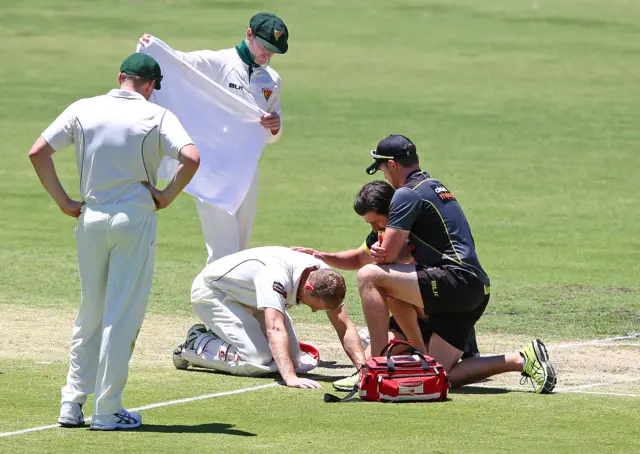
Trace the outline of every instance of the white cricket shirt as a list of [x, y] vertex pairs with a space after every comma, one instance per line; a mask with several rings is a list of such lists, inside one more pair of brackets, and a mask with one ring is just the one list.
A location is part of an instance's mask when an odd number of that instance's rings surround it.
[[194, 67], [203, 74], [239, 97], [257, 106], [267, 112], [276, 113], [281, 117], [281, 126], [278, 134], [269, 136], [268, 144], [278, 140], [282, 132], [282, 122], [280, 77], [274, 69], [267, 65], [255, 68], [249, 77], [249, 67], [240, 58], [235, 48], [216, 51], [206, 50], [186, 53], [175, 51], [180, 58]]
[[148, 182], [155, 186], [157, 182], [157, 172], [165, 154], [177, 160], [180, 149], [193, 142], [176, 117], [168, 110], [150, 102], [136, 92], [114, 89], [105, 95], [79, 100], [72, 104], [41, 134], [56, 152], [74, 143], [80, 180], [81, 199], [89, 206], [116, 204], [126, 204], [140, 206], [153, 210], [155, 205], [150, 193], [140, 182]]
[[[326, 264], [310, 255], [294, 251], [285, 247], [272, 246], [247, 249], [224, 257], [213, 262], [205, 267], [201, 274], [207, 289], [222, 290], [232, 301], [257, 309], [273, 308], [283, 313], [289, 308], [298, 304], [297, 295], [301, 277], [305, 269], [313, 267], [320, 269], [331, 269]], [[191, 295], [201, 295], [203, 289], [193, 287]]]

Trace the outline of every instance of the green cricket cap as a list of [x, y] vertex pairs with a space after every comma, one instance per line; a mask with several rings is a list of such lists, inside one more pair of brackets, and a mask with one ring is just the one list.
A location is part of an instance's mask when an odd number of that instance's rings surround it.
[[289, 35], [287, 27], [281, 19], [274, 14], [266, 12], [262, 12], [253, 16], [250, 20], [249, 26], [252, 31], [260, 43], [267, 49], [272, 52], [279, 54], [285, 54], [288, 49], [288, 39]]
[[160, 65], [158, 63], [154, 58], [146, 54], [138, 53], [134, 53], [126, 58], [121, 65], [120, 72], [145, 78], [151, 80], [155, 81], [154, 89], [160, 90], [163, 77], [161, 73]]

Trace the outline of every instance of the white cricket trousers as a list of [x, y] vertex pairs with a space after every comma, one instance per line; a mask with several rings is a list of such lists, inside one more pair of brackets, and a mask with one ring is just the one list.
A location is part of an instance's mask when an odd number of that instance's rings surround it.
[[232, 214], [199, 198], [194, 197], [208, 253], [207, 265], [218, 259], [247, 248], [249, 244], [256, 212], [258, 191], [258, 172], [256, 171], [250, 188], [236, 213]]
[[141, 207], [122, 205], [85, 206], [76, 227], [79, 272], [81, 284], [81, 304], [73, 326], [69, 369], [66, 386], [62, 387], [62, 402], [85, 403], [89, 394], [95, 393], [94, 415], [105, 415], [119, 412], [122, 408], [121, 395], [127, 381], [129, 361], [145, 314], [152, 282], [155, 260], [157, 221], [155, 212]]
[[[235, 301], [219, 288], [211, 289], [206, 286], [200, 273], [195, 279], [192, 288], [192, 305], [195, 312], [208, 328], [212, 330], [217, 336], [235, 348], [240, 358], [249, 363], [266, 366], [274, 360], [266, 333], [266, 328], [264, 312], [258, 309], [249, 307]], [[285, 327], [288, 335], [290, 356], [294, 366], [297, 367], [301, 362], [302, 353], [290, 314], [284, 313]], [[243, 375], [240, 370], [237, 375]]]

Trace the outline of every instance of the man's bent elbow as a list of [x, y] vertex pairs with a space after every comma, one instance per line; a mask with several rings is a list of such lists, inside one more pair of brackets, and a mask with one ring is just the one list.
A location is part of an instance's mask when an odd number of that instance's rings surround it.
[[31, 162], [34, 166], [37, 163], [40, 157], [38, 151], [32, 148], [29, 152], [28, 155]]
[[179, 155], [179, 161], [185, 165], [188, 165], [198, 167], [200, 163], [200, 156], [198, 151], [194, 144], [188, 144], [181, 149]]
[[32, 163], [35, 165], [37, 162], [46, 157], [50, 157], [54, 152], [53, 148], [49, 144], [41, 135], [32, 146], [29, 151], [28, 155]]
[[29, 151], [28, 155], [32, 163], [34, 163], [40, 159], [43, 155], [44, 154], [43, 152], [44, 148], [38, 146], [37, 142], [36, 144], [33, 145]]

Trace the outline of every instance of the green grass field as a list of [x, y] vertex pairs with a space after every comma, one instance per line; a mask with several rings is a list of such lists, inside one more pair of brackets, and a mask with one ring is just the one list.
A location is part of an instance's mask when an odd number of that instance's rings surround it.
[[[79, 294], [73, 220], [61, 214], [39, 184], [26, 153], [39, 134], [70, 102], [115, 88], [118, 66], [144, 32], [155, 34], [177, 50], [216, 49], [237, 45], [252, 13], [270, 9], [284, 17], [291, 34], [289, 53], [272, 61], [283, 80], [285, 134], [279, 143], [267, 148], [261, 162], [259, 207], [252, 245], [302, 245], [330, 251], [359, 246], [369, 229], [351, 208], [355, 192], [371, 178], [364, 173], [370, 149], [388, 133], [406, 134], [417, 144], [424, 169], [447, 184], [463, 206], [473, 230], [481, 262], [492, 278], [492, 302], [477, 327], [482, 352], [512, 349], [538, 335], [550, 346], [640, 332], [640, 270], [638, 148], [640, 141], [639, 39], [640, 4], [627, 0], [486, 1], [458, 0], [328, 0], [283, 2], [192, 0], [0, 0], [0, 263], [0, 434], [55, 423], [65, 377], [71, 325]], [[145, 429], [127, 434], [55, 429], [0, 438], [0, 452], [187, 452], [471, 452], [637, 452], [640, 433], [640, 344], [634, 339], [620, 345], [612, 343], [551, 350], [560, 372], [558, 388], [569, 392], [546, 396], [514, 391], [519, 378], [516, 374], [456, 392], [443, 404], [323, 404], [321, 392], [293, 390], [278, 386], [142, 411]], [[190, 282], [203, 266], [206, 253], [194, 204], [186, 194], [159, 216], [158, 257], [148, 316], [135, 353], [123, 404], [133, 407], [272, 384], [276, 378], [248, 379], [210, 373], [175, 371], [169, 353], [195, 318], [189, 303]], [[319, 371], [322, 375], [349, 374], [346, 356], [336, 350], [325, 316], [300, 309], [292, 313], [301, 328], [336, 365]], [[78, 180], [72, 148], [54, 158], [68, 192], [77, 195]], [[363, 322], [354, 273], [347, 273], [349, 313], [360, 326]], [[330, 391], [332, 378], [324, 376], [324, 391]]]

